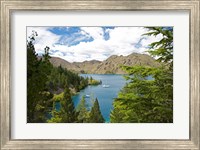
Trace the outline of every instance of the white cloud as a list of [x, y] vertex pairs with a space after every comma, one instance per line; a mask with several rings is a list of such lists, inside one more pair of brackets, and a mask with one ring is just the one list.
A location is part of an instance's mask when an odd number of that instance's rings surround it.
[[82, 27], [80, 28], [82, 31], [82, 33], [91, 37], [95, 40], [99, 39], [102, 40], [103, 38], [104, 33], [102, 28], [98, 27]]
[[[45, 46], [49, 46], [51, 49], [53, 53], [52, 56], [60, 57], [70, 62], [81, 62], [87, 60], [93, 60], [93, 59], [102, 61], [106, 59], [112, 55], [128, 55], [134, 52], [139, 53], [144, 53], [147, 49], [148, 44], [157, 41], [161, 39], [160, 35], [156, 37], [150, 36], [142, 36], [142, 34], [146, 33], [147, 29], [140, 27], [117, 27], [113, 29], [108, 29], [107, 28], [105, 32], [101, 27], [80, 27], [81, 31], [78, 33], [87, 37], [91, 37], [95, 40], [88, 42], [83, 41], [76, 45], [71, 46], [67, 44], [59, 43], [58, 42], [61, 37], [51, 32], [46, 28], [40, 27], [42, 28], [33, 28], [28, 31], [33, 30], [33, 29], [37, 31], [39, 35], [35, 47], [37, 52], [43, 50]], [[109, 40], [104, 40], [104, 32], [109, 33]], [[74, 40], [78, 40], [79, 36], [74, 36]], [[59, 50], [59, 52], [53, 52], [54, 50]]]
[[61, 37], [57, 35], [52, 33], [53, 32], [51, 32], [47, 30], [51, 28], [49, 27], [27, 27], [27, 38], [32, 35], [32, 31], [36, 31], [38, 35], [39, 36], [35, 37], [35, 46], [34, 44], [36, 51], [36, 52], [41, 53], [43, 53], [46, 46], [50, 47], [50, 49], [54, 49], [54, 44], [57, 43], [60, 38]]
[[160, 34], [155, 37], [156, 36], [143, 36], [146, 37], [142, 39], [141, 44], [143, 47], [146, 46], [147, 46], [153, 42], [158, 41], [162, 39], [162, 35]]

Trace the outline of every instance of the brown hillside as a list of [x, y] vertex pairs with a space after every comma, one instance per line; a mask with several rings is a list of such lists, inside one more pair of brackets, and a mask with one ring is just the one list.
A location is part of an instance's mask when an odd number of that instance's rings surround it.
[[151, 66], [155, 66], [153, 67], [159, 66], [159, 63], [154, 60], [156, 59], [154, 59], [148, 55], [144, 54], [143, 54], [134, 53], [127, 56], [120, 56], [114, 55], [105, 60], [101, 62], [96, 60], [80, 62], [76, 62], [70, 63], [67, 61], [60, 58], [54, 57], [53, 56], [50, 60], [51, 62], [54, 66], [58, 66], [60, 65], [63, 67], [76, 72], [79, 73], [86, 73], [105, 74], [111, 73], [116, 74], [121, 74], [126, 73], [119, 67], [122, 65], [131, 66], [140, 65]]

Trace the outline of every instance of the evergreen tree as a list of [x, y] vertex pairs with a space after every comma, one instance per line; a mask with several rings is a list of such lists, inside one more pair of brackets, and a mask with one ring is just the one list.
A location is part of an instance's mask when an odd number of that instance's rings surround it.
[[52, 95], [50, 92], [46, 91], [46, 83], [48, 79], [46, 75], [46, 67], [43, 66], [43, 64], [42, 60], [39, 60], [37, 55], [35, 51], [34, 44], [35, 38], [37, 35], [37, 34], [34, 30], [33, 33], [30, 38], [28, 42], [27, 40], [27, 122], [46, 122], [46, 112], [48, 111], [48, 107], [53, 104], [49, 100], [51, 99]]
[[77, 116], [78, 122], [83, 123], [89, 122], [88, 121], [89, 117], [89, 113], [86, 107], [86, 102], [84, 97], [83, 96], [78, 106], [77, 105], [78, 118]]
[[151, 36], [155, 36], [162, 35], [162, 39], [160, 41], [154, 42], [149, 45], [149, 48], [148, 53], [152, 56], [157, 58], [155, 59], [159, 62], [164, 62], [166, 66], [167, 65], [168, 65], [170, 70], [174, 69], [173, 68], [173, 28], [169, 27], [148, 27], [149, 32], [143, 35]]
[[49, 59], [51, 58], [49, 54], [49, 51], [50, 49], [47, 45], [44, 49], [43, 60], [45, 61], [43, 62], [50, 63]]
[[92, 123], [104, 123], [104, 119], [101, 113], [98, 101], [97, 97], [96, 99], [90, 113], [89, 122]]
[[[44, 49], [44, 53], [40, 59], [37, 55], [34, 47], [35, 37], [37, 36], [37, 32], [33, 31], [33, 33], [27, 42], [27, 122], [32, 122], [30, 123], [37, 122], [73, 122], [77, 121], [77, 114], [74, 108], [69, 88], [74, 89], [77, 91], [84, 88], [88, 85], [88, 80], [81, 77], [79, 75], [61, 67], [61, 66], [57, 67], [53, 67], [50, 61], [50, 57], [49, 52], [50, 49], [47, 45]], [[60, 102], [62, 106], [61, 110], [58, 112], [52, 109], [54, 104], [52, 99], [53, 95], [52, 93], [55, 93], [65, 89], [63, 100]], [[50, 111], [52, 111], [52, 115], [53, 117], [49, 120], [46, 119]], [[69, 87], [65, 88], [66, 84]]]
[[49, 91], [57, 91], [59, 89], [64, 89], [66, 84], [69, 87], [75, 89], [76, 93], [77, 92], [86, 87], [88, 84], [87, 80], [82, 77], [81, 77], [77, 74], [72, 72], [61, 66], [57, 67], [53, 67], [51, 70], [51, 74], [50, 72], [49, 79], [47, 85], [48, 85]]
[[62, 122], [65, 123], [72, 123], [78, 120], [76, 118], [77, 116], [77, 115], [75, 111], [74, 105], [72, 100], [69, 88], [66, 87], [64, 91], [63, 101], [62, 99], [61, 104], [61, 114]]
[[151, 31], [144, 35], [152, 36], [156, 36], [160, 34], [164, 37], [160, 41], [152, 43], [149, 46], [150, 50], [148, 51], [150, 55], [157, 58], [157, 61], [161, 63], [161, 66], [156, 68], [152, 67], [140, 66], [130, 67], [132, 66], [123, 66], [123, 69], [129, 74], [125, 78], [130, 81], [123, 89], [115, 100], [113, 104], [114, 108], [110, 115], [111, 119], [111, 122], [153, 122], [153, 123], [157, 122], [166, 123], [173, 122], [173, 28], [168, 28], [155, 27], [151, 28], [147, 28]]
[[34, 120], [34, 116], [35, 108], [37, 104], [38, 98], [40, 97], [35, 97], [36, 93], [38, 94], [40, 90], [40, 88], [36, 88], [38, 83], [39, 84], [41, 83], [35, 82], [38, 79], [34, 77], [38, 71], [39, 61], [38, 63], [37, 56], [33, 43], [35, 40], [35, 36], [37, 36], [37, 35], [34, 31], [33, 34], [31, 36], [29, 41], [27, 41], [27, 122], [32, 122]]

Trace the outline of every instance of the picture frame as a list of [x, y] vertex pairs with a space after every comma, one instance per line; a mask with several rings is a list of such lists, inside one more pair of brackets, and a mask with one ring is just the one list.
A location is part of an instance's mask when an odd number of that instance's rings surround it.
[[[48, 1], [18, 0], [14, 1], [6, 0], [1, 0], [1, 34], [0, 38], [1, 42], [0, 57], [0, 81], [0, 90], [1, 102], [0, 100], [1, 107], [0, 111], [1, 119], [0, 123], [1, 133], [0, 139], [1, 141], [1, 149], [200, 149], [199, 140], [200, 127], [199, 124], [199, 87], [200, 80], [199, 79], [200, 72], [199, 67], [200, 62], [199, 41], [200, 36], [199, 35], [199, 0], [181, 1], [169, 1], [165, 0], [159, 1], [152, 1], [148, 0], [144, 1], [129, 0], [119, 1], [66, 1]], [[97, 10], [104, 11], [102, 10], [140, 11], [151, 10], [149, 11], [164, 10], [168, 11], [175, 10], [186, 10], [190, 12], [190, 53], [189, 55], [190, 59], [189, 68], [190, 66], [189, 74], [190, 82], [189, 86], [190, 92], [190, 115], [190, 136], [189, 140], [153, 140], [136, 139], [130, 140], [120, 139], [114, 140], [108, 139], [98, 140], [92, 139], [88, 140], [84, 139], [80, 140], [60, 140], [56, 139], [54, 140], [50, 139], [40, 140], [41, 139], [31, 140], [26, 139], [18, 140], [11, 139], [11, 97], [12, 99], [11, 90], [11, 54], [10, 56], [11, 48], [11, 21], [10, 19], [12, 11], [18, 11], [20, 10], [43, 10], [41, 11], [58, 10], [60, 11], [65, 10], [75, 11], [82, 10]]]

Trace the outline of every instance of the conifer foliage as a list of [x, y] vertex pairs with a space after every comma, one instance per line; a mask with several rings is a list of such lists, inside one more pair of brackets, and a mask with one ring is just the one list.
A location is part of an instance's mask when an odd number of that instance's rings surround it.
[[[76, 111], [74, 104], [72, 100], [72, 91], [77, 92], [89, 85], [89, 79], [81, 77], [77, 74], [70, 71], [66, 69], [61, 66], [57, 67], [53, 67], [53, 66], [50, 62], [50, 57], [49, 52], [50, 48], [48, 46], [44, 48], [44, 53], [41, 58], [36, 54], [34, 46], [35, 38], [37, 36], [37, 32], [34, 31], [27, 42], [27, 123], [41, 123], [45, 122], [54, 123], [69, 123], [82, 122], [80, 123], [93, 122], [95, 123], [100, 122], [105, 122], [101, 114], [97, 98], [91, 111], [91, 112], [87, 110], [84, 97], [82, 99]], [[60, 92], [64, 91], [59, 102], [61, 107], [59, 111], [55, 109], [55, 102], [53, 99], [54, 93], [62, 91]], [[51, 114], [51, 117], [48, 116]]]
[[101, 113], [98, 100], [96, 97], [96, 99], [90, 113], [89, 122], [92, 123], [103, 123], [104, 121], [104, 119]]
[[[125, 77], [128, 81], [124, 88], [118, 93], [118, 97], [113, 101], [113, 109], [110, 115], [110, 121], [114, 123], [173, 123], [173, 28], [169, 27], [149, 27], [147, 33], [142, 36], [162, 36], [161, 40], [151, 43], [147, 52], [160, 63], [160, 67], [138, 66], [122, 66], [122, 69], [128, 73]], [[91, 78], [85, 78], [81, 77], [77, 74], [66, 69], [61, 66], [55, 68], [50, 62], [49, 47], [44, 47], [44, 54], [39, 57], [35, 51], [34, 44], [37, 34], [34, 30], [27, 43], [27, 123], [41, 123], [45, 122], [54, 123], [73, 123], [77, 122], [82, 123], [104, 123], [105, 121], [101, 113], [99, 102], [97, 97], [91, 109], [87, 108], [85, 97], [82, 98], [77, 108], [74, 107], [72, 96], [89, 85], [96, 85], [101, 84], [101, 81], [97, 81]], [[60, 108], [58, 111], [55, 107], [55, 103], [60, 103]], [[55, 101], [54, 97], [58, 97]]]
[[[65, 69], [60, 66], [55, 68], [50, 62], [50, 58], [49, 53], [50, 48], [45, 46], [44, 50], [44, 54], [40, 58], [36, 53], [34, 46], [35, 38], [38, 34], [34, 30], [32, 34], [27, 42], [27, 122], [30, 123], [56, 122], [77, 122], [77, 114], [75, 110], [73, 102], [71, 98], [73, 96], [69, 89], [75, 89], [73, 90], [78, 91], [84, 88], [88, 85], [88, 81], [82, 77], [78, 76], [78, 74], [72, 72]], [[54, 95], [53, 93], [57, 92], [59, 90], [64, 91], [63, 97], [61, 101], [60, 100], [61, 106], [61, 111], [56, 111], [53, 109], [55, 104], [52, 99]], [[49, 115], [51, 113], [52, 116], [49, 120]]]
[[[53, 95], [48, 91], [46, 89], [46, 83], [48, 79], [48, 77], [49, 69], [45, 69], [47, 68], [51, 68], [51, 64], [46, 60], [38, 60], [37, 54], [36, 54], [34, 46], [35, 37], [38, 35], [34, 31], [30, 38], [27, 42], [27, 122], [46, 122], [46, 114], [48, 111], [48, 107], [52, 105], [52, 101], [48, 100], [51, 99]], [[49, 55], [48, 54], [48, 49], [45, 54]]]
[[76, 114], [73, 102], [71, 96], [69, 88], [66, 87], [64, 91], [64, 95], [62, 100], [61, 101], [61, 118], [62, 118], [61, 122], [68, 123], [72, 123], [76, 121]]
[[86, 102], [84, 96], [83, 96], [78, 106], [77, 105], [77, 109], [76, 109], [78, 113], [78, 118], [77, 118], [79, 123], [85, 123], [89, 122], [89, 111], [87, 109]]
[[155, 36], [162, 35], [162, 39], [160, 41], [152, 43], [149, 46], [150, 50], [148, 51], [150, 55], [156, 58], [161, 64], [161, 66], [156, 68], [152, 67], [142, 66], [125, 66], [121, 67], [129, 74], [125, 78], [129, 80], [128, 84], [124, 87], [118, 95], [118, 98], [115, 99], [113, 104], [114, 108], [110, 116], [113, 123], [121, 122], [146, 123], [169, 123], [173, 122], [173, 28], [152, 27], [147, 29], [150, 31], [144, 35], [147, 36]]

